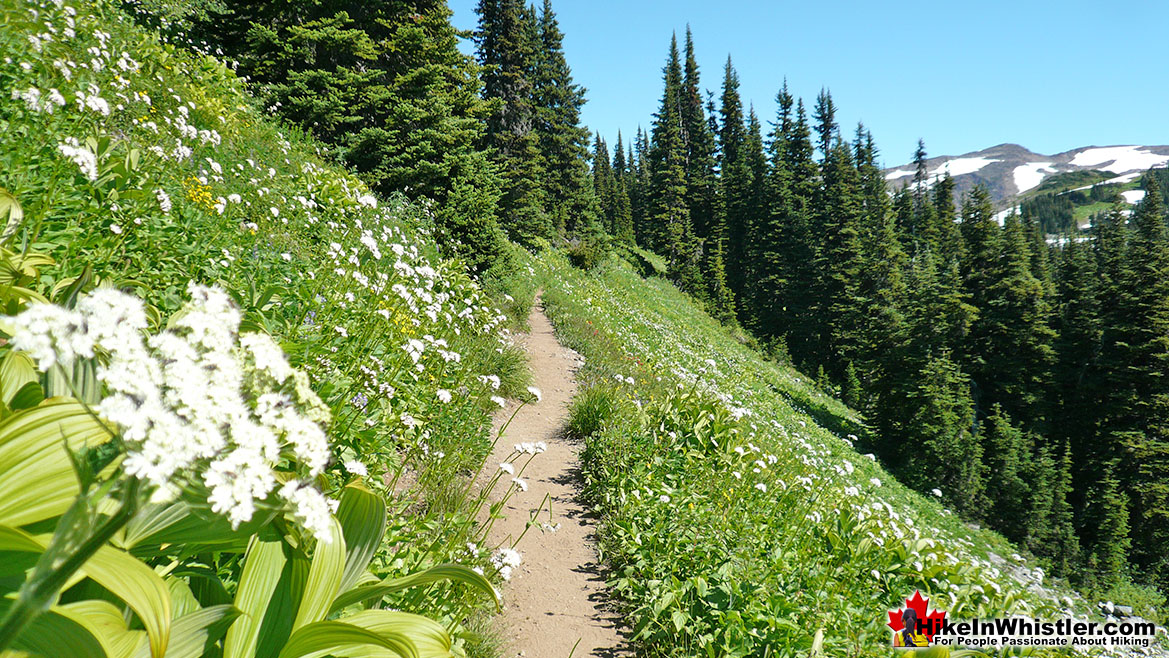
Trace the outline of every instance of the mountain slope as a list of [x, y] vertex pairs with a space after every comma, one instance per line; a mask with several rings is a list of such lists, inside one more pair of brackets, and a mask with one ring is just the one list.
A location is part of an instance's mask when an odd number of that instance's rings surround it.
[[587, 357], [570, 428], [585, 440], [583, 471], [590, 496], [602, 515], [601, 550], [613, 571], [611, 581], [641, 650], [648, 656], [697, 656], [796, 655], [819, 643], [825, 655], [888, 655], [888, 615], [917, 590], [956, 619], [1011, 614], [1088, 617], [1093, 607], [1064, 584], [1047, 582], [1043, 571], [1000, 536], [963, 522], [931, 496], [922, 496], [899, 483], [862, 447], [860, 418], [796, 370], [763, 358], [661, 278], [644, 279], [616, 258], [587, 273], [572, 268], [563, 257], [547, 252], [539, 260], [547, 310], [561, 340]]
[[[961, 194], [981, 183], [990, 191], [993, 200], [1001, 207], [1009, 206], [1018, 196], [1039, 187], [1044, 181], [1058, 174], [1094, 170], [1107, 173], [1106, 183], [1122, 183], [1132, 181], [1148, 168], [1169, 165], [1169, 146], [1091, 146], [1078, 148], [1054, 155], [1041, 155], [1015, 144], [1001, 144], [990, 148], [957, 156], [940, 156], [926, 159], [930, 181], [949, 172], [955, 179], [957, 193]], [[915, 172], [915, 166], [912, 163], [884, 170], [887, 182], [894, 188], [911, 183]]]

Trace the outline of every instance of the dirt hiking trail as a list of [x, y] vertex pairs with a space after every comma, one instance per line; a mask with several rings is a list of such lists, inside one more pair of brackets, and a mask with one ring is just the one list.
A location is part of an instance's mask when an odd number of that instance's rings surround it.
[[[516, 443], [546, 441], [547, 451], [535, 457], [522, 475], [529, 489], [514, 492], [495, 523], [488, 538], [492, 545], [509, 545], [524, 532], [533, 511], [549, 496], [552, 516], [550, 525], [560, 524], [554, 532], [541, 525], [549, 522], [547, 504], [542, 510], [538, 520], [517, 545], [524, 560], [501, 589], [505, 606], [499, 620], [505, 657], [548, 658], [624, 657], [630, 655], [618, 630], [619, 620], [609, 607], [595, 548], [595, 520], [580, 500], [579, 444], [565, 436], [569, 404], [577, 389], [574, 374], [584, 360], [576, 353], [560, 345], [538, 299], [529, 316], [530, 334], [523, 339], [535, 385], [543, 393], [542, 401], [524, 406], [515, 416], [484, 469], [488, 476], [511, 452]], [[519, 403], [511, 402], [496, 418], [497, 429], [510, 417]], [[500, 500], [510, 479], [508, 475], [493, 492], [493, 500]], [[519, 469], [527, 455], [514, 464]]]

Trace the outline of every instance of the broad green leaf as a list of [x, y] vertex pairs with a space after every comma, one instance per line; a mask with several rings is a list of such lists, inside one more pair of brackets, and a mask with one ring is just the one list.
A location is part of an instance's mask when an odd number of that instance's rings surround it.
[[124, 602], [136, 613], [145, 628], [150, 641], [152, 656], [160, 658], [166, 654], [171, 624], [171, 597], [165, 581], [144, 563], [125, 552], [109, 546], [103, 546], [81, 567], [84, 574], [107, 589]]
[[224, 516], [195, 508], [182, 500], [168, 505], [145, 505], [128, 524], [121, 539], [122, 545], [136, 555], [152, 555], [157, 547], [162, 544], [179, 545], [190, 554], [207, 550], [232, 550], [242, 552], [247, 548], [250, 537], [270, 521], [271, 515], [257, 511], [252, 520], [234, 529]]
[[246, 552], [244, 565], [237, 591], [234, 607], [243, 615], [231, 625], [227, 633], [224, 646], [224, 658], [251, 658], [255, 656], [264, 615], [279, 582], [286, 560], [283, 543], [278, 536], [268, 537], [254, 536]]
[[499, 596], [493, 585], [483, 576], [466, 566], [455, 564], [442, 564], [415, 574], [395, 579], [387, 579], [377, 584], [359, 587], [342, 594], [332, 603], [331, 612], [336, 612], [351, 605], [383, 597], [391, 593], [418, 586], [448, 580], [465, 583], [490, 595], [498, 606], [500, 602]]
[[345, 567], [339, 591], [344, 592], [354, 587], [372, 559], [382, 541], [385, 532], [387, 517], [385, 502], [382, 496], [375, 494], [360, 484], [351, 484], [346, 486], [341, 495], [337, 516], [343, 530], [347, 553]]
[[201, 608], [185, 579], [167, 575], [164, 579], [171, 597], [171, 609], [172, 620], [176, 620], [181, 617], [196, 611]]
[[33, 536], [20, 529], [14, 528], [7, 526], [0, 526], [0, 551], [32, 552], [38, 554], [44, 552], [44, 545]]
[[73, 400], [53, 398], [34, 408], [16, 413], [0, 421], [0, 503], [0, 524], [22, 526], [63, 514], [80, 492], [77, 478], [65, 446], [74, 451], [103, 444], [112, 438], [110, 430], [96, 419], [80, 404]]
[[4, 243], [16, 233], [20, 226], [23, 220], [23, 210], [18, 200], [11, 193], [4, 189], [0, 189], [0, 221], [4, 221], [4, 226], [3, 231], [0, 235], [0, 243]]
[[[165, 658], [200, 658], [206, 655], [213, 655], [208, 649], [227, 631], [228, 627], [239, 615], [239, 611], [228, 605], [220, 605], [201, 609], [176, 619], [172, 625], [170, 641]], [[131, 658], [150, 658], [149, 645], [141, 644]]]
[[34, 408], [44, 400], [44, 392], [39, 382], [31, 381], [22, 386], [8, 403], [9, 408], [13, 411], [17, 411]]
[[93, 359], [77, 359], [69, 370], [63, 373], [61, 368], [53, 368], [46, 373], [45, 381], [46, 395], [53, 397], [57, 396], [72, 397], [90, 405], [95, 405], [100, 401], [101, 389], [96, 377], [96, 366]]
[[323, 620], [329, 611], [330, 603], [338, 593], [346, 563], [346, 545], [340, 524], [335, 517], [330, 517], [330, 542], [317, 541], [310, 569], [294, 622], [292, 627], [293, 631], [311, 623]]
[[69, 618], [85, 627], [100, 641], [107, 655], [111, 658], [124, 658], [130, 656], [136, 646], [143, 645], [149, 650], [148, 639], [143, 631], [129, 629], [122, 610], [107, 600], [93, 599], [57, 606], [54, 611]]
[[[445, 628], [440, 624], [428, 618], [419, 615], [403, 612], [380, 610], [365, 610], [343, 618], [346, 623], [375, 632], [384, 636], [389, 634], [408, 638], [418, 652], [419, 658], [452, 658], [451, 639]], [[371, 653], [368, 648], [357, 647], [335, 651], [336, 656], [351, 658], [372, 658], [381, 654]]]
[[393, 654], [405, 658], [421, 658], [413, 643], [406, 637], [393, 633], [381, 633], [339, 621], [314, 622], [292, 634], [278, 658], [319, 658], [332, 655], [347, 655], [345, 649], [370, 646], [388, 650]]
[[[20, 635], [13, 642], [11, 648], [16, 651], [23, 651], [33, 655], [48, 658], [119, 658], [115, 656], [108, 656], [98, 637], [84, 625], [54, 610], [44, 612], [33, 619]], [[0, 619], [5, 616], [13, 602], [8, 599], [0, 599]]]
[[23, 387], [30, 383], [39, 383], [39, 374], [32, 358], [23, 352], [11, 349], [0, 363], [0, 399], [7, 405], [11, 406], [12, 401]]

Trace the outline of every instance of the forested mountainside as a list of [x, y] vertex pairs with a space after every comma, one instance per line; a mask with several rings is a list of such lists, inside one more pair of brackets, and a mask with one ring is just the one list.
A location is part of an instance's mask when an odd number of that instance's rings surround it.
[[[708, 95], [691, 30], [666, 42], [661, 102], [648, 131], [594, 136], [580, 121], [586, 93], [574, 82], [553, 4], [481, 0], [473, 33], [455, 30], [445, 1], [293, 2], [0, 0], [0, 206], [4, 316], [0, 320], [0, 522], [1, 650], [46, 656], [354, 655], [499, 656], [502, 646], [490, 620], [499, 589], [521, 563], [522, 544], [489, 545], [485, 523], [525, 481], [510, 471], [544, 449], [522, 438], [504, 464], [489, 466], [491, 414], [512, 399], [538, 404], [512, 331], [523, 327], [538, 287], [560, 338], [587, 356], [569, 430], [584, 443], [585, 496], [600, 514], [602, 558], [639, 655], [885, 655], [888, 613], [918, 589], [961, 616], [1098, 614], [1164, 619], [1169, 575], [1169, 188], [1158, 148], [1084, 149], [1034, 171], [1045, 176], [1004, 213], [986, 185], [964, 185], [919, 149], [909, 184], [891, 180], [871, 132], [838, 125], [836, 103], [827, 89], [807, 104], [781, 85], [768, 117], [743, 102], [730, 57]], [[1031, 156], [1008, 148], [983, 159]], [[488, 491], [472, 486], [486, 468]]]

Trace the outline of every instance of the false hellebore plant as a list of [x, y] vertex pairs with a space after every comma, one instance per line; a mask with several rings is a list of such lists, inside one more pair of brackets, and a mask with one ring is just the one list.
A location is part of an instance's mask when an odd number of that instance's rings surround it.
[[[77, 655], [96, 655], [81, 648], [96, 641], [103, 656], [197, 656], [223, 638], [223, 656], [317, 656], [367, 644], [409, 657], [451, 656], [451, 640], [442, 625], [415, 614], [362, 608], [399, 589], [451, 578], [497, 596], [489, 582], [466, 567], [444, 565], [396, 580], [379, 580], [366, 570], [386, 530], [386, 503], [354, 479], [334, 500], [321, 491], [332, 453], [325, 429], [331, 415], [302, 372], [292, 367], [280, 347], [264, 333], [239, 333], [241, 316], [222, 289], [190, 284], [190, 302], [160, 332], [148, 335], [148, 310], [139, 298], [104, 287], [78, 298], [71, 307], [34, 302], [16, 316], [0, 319], [0, 328], [12, 338], [0, 374], [0, 550], [24, 557], [0, 569], [0, 577], [25, 577], [14, 600], [0, 601], [0, 647], [36, 651], [39, 632], [58, 629], [49, 646], [60, 651], [63, 633], [76, 642]], [[189, 593], [194, 579], [181, 580], [185, 558], [207, 550], [239, 550], [245, 563], [232, 599], [213, 573], [209, 578], [225, 603], [201, 607]], [[145, 631], [131, 630], [123, 611], [103, 599], [61, 603], [61, 593], [88, 577], [134, 611]]]

